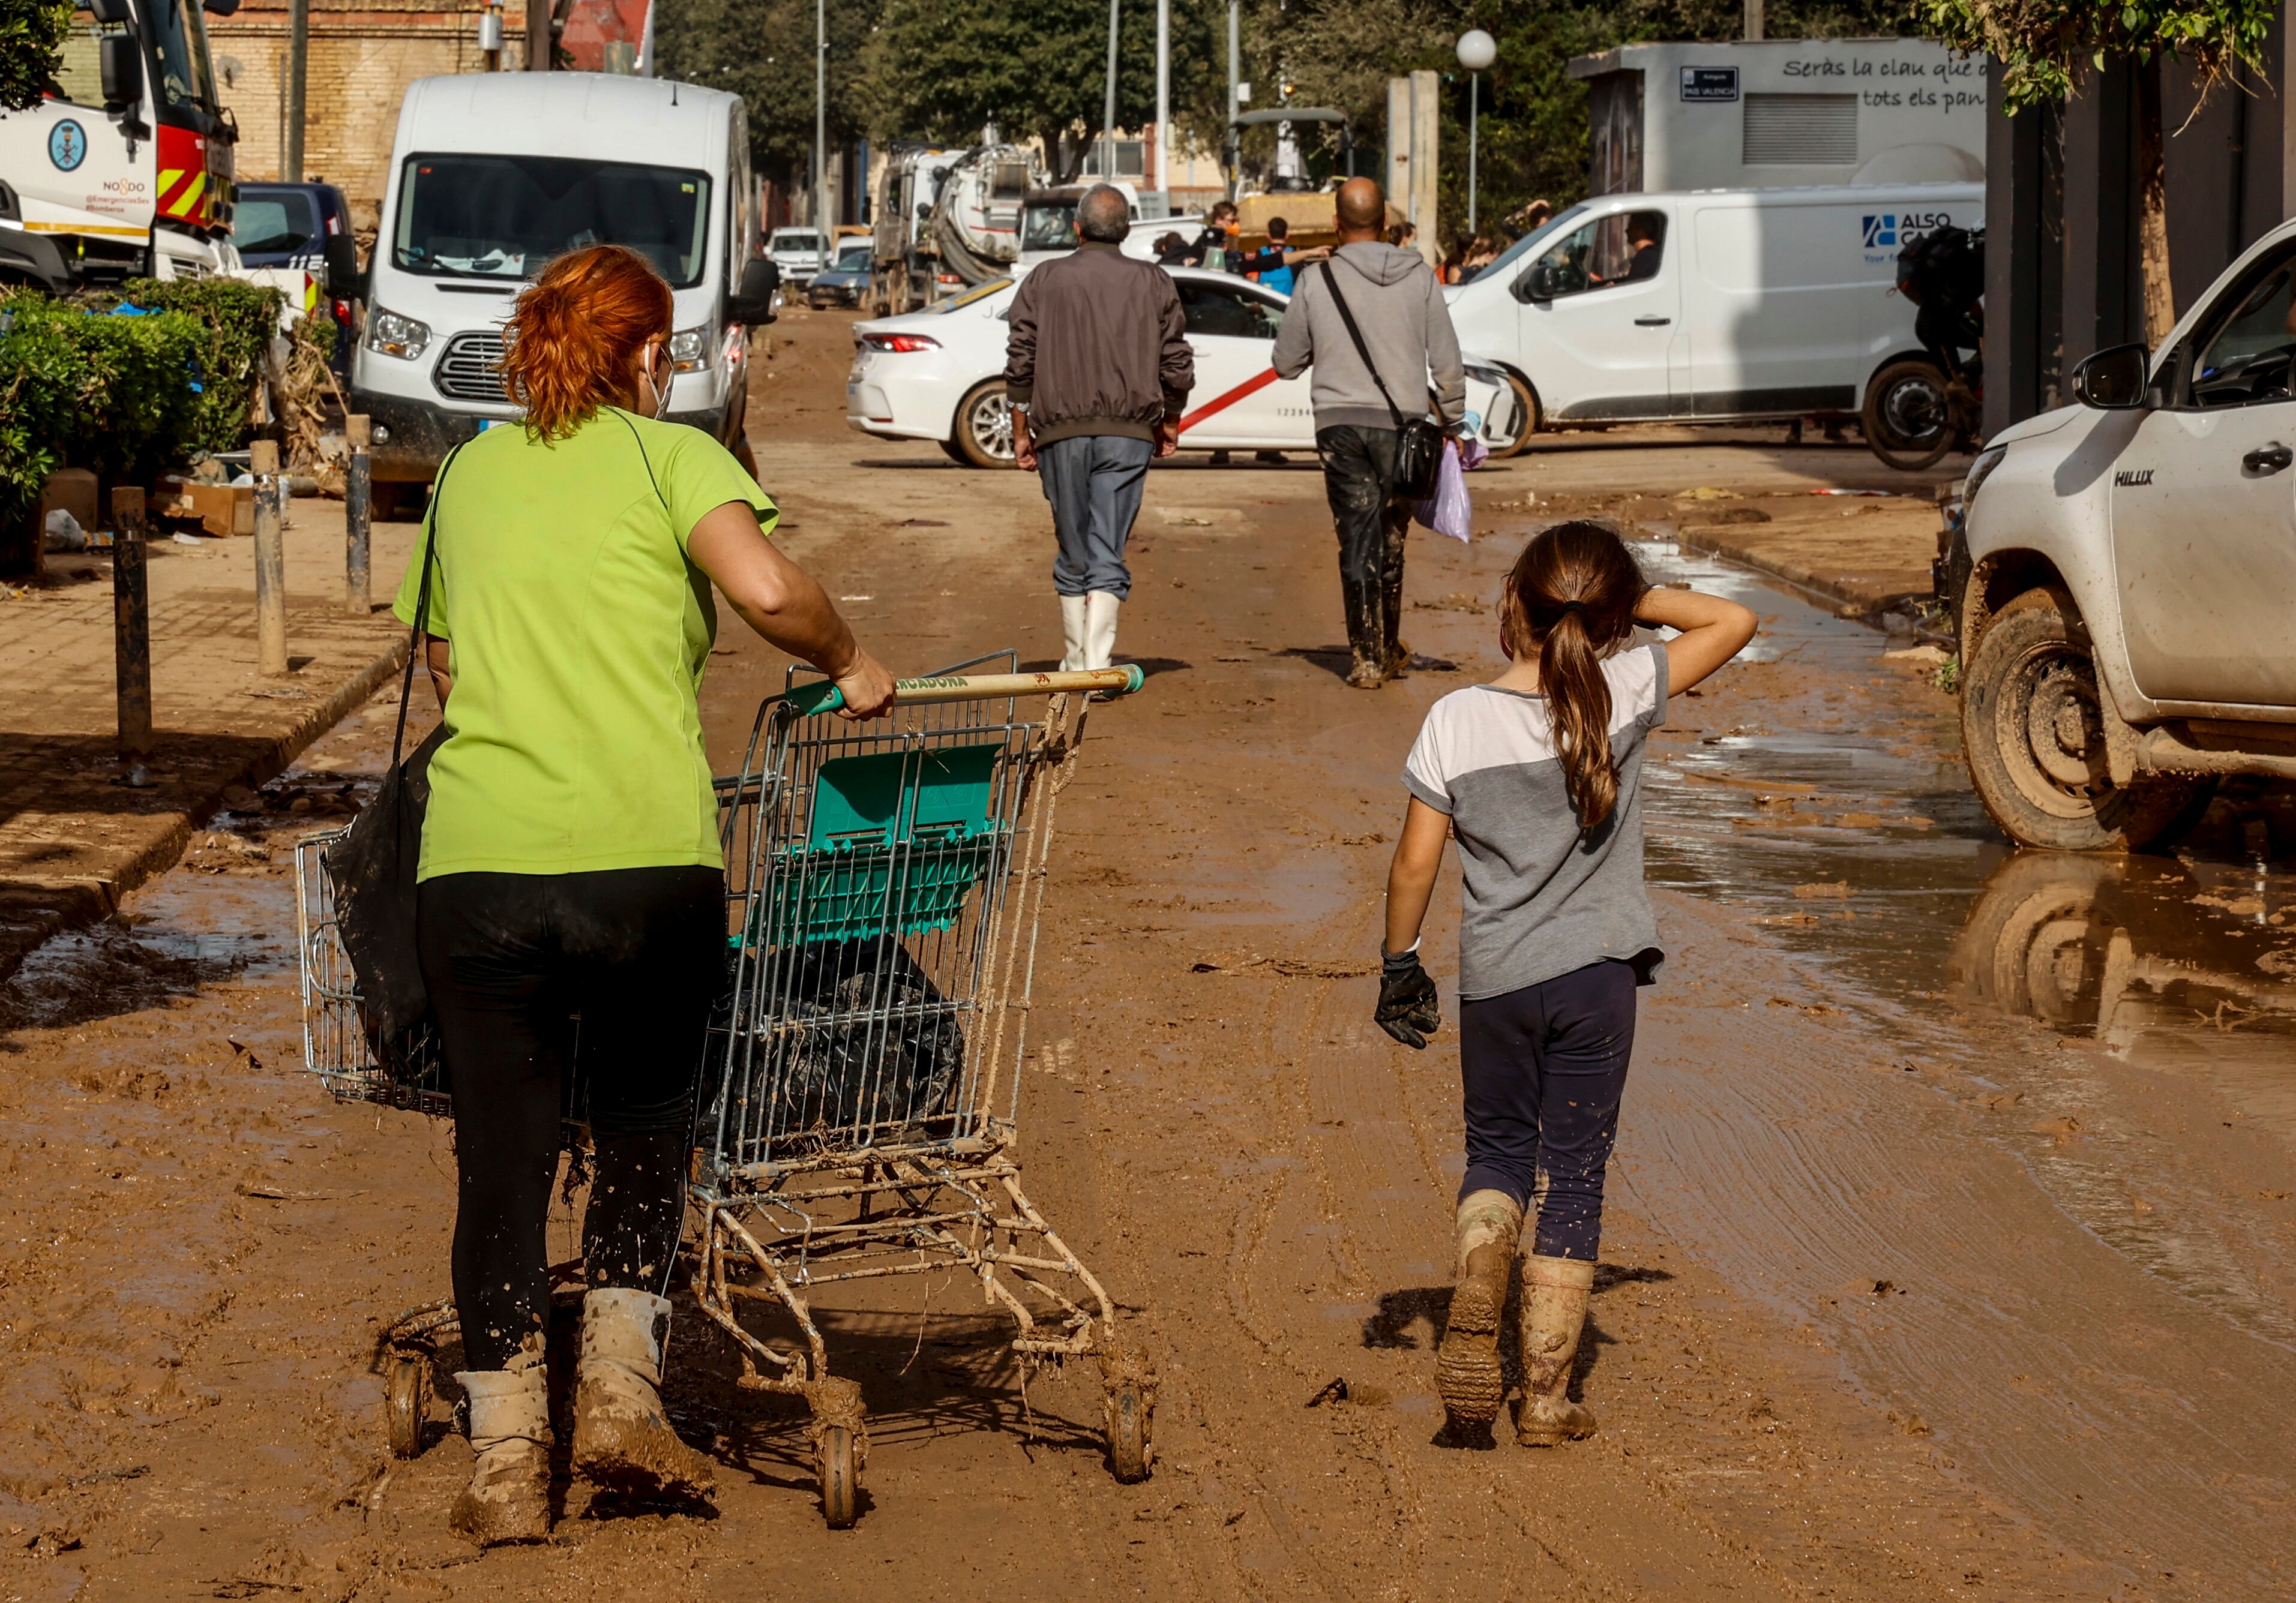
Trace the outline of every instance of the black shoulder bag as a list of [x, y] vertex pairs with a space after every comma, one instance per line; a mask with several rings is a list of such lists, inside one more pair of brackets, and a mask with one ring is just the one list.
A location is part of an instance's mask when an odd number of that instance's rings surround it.
[[1340, 291], [1330, 261], [1323, 263], [1323, 278], [1359, 356], [1382, 396], [1398, 432], [1392, 493], [1416, 502], [1432, 495], [1445, 447], [1445, 431], [1423, 416], [1406, 420], [1389, 392], [1345, 299]]
[[374, 798], [325, 855], [325, 866], [335, 887], [338, 933], [357, 979], [360, 999], [378, 1060], [388, 1067], [404, 1062], [406, 1033], [427, 1019], [430, 1006], [421, 972], [416, 941], [416, 879], [429, 790], [427, 765], [447, 734], [443, 720], [414, 750], [401, 759], [411, 691], [427, 620], [435, 552], [437, 506], [452, 453], [438, 474], [425, 521], [422, 566], [393, 745], [392, 760]]

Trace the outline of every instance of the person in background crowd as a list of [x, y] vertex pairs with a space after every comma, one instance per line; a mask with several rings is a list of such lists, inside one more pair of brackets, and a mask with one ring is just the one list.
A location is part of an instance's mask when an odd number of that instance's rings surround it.
[[1463, 283], [1471, 282], [1496, 258], [1500, 249], [1490, 237], [1479, 235], [1467, 248], [1460, 264], [1459, 275], [1454, 282]]
[[[1567, 1396], [1597, 1261], [1603, 1190], [1635, 1035], [1637, 986], [1652, 983], [1664, 955], [1645, 886], [1640, 783], [1648, 734], [1663, 724], [1668, 696], [1688, 691], [1731, 659], [1757, 632], [1752, 611], [1719, 597], [1649, 585], [1614, 528], [1576, 519], [1543, 530], [1526, 545], [1502, 592], [1499, 643], [1512, 665], [1494, 682], [1447, 694], [1430, 708], [1401, 776], [1410, 797], [1388, 880], [1377, 1025], [1417, 1051], [1440, 1022], [1439, 995], [1417, 956], [1423, 925], [1447, 838], [1458, 843], [1464, 896], [1457, 980], [1466, 1161], [1456, 1204], [1455, 1287], [1435, 1367], [1439, 1393], [1454, 1424], [1480, 1428], [1496, 1418], [1505, 1394], [1497, 1338], [1527, 1211], [1537, 1198], [1535, 1235], [1522, 1263], [1520, 1329], [1522, 1396], [1515, 1424], [1518, 1444], [1546, 1447], [1594, 1434], [1595, 1414]], [[1665, 642], [1633, 646], [1636, 626], [1679, 631]]]
[[1270, 243], [1259, 250], [1248, 253], [1242, 258], [1242, 270], [1267, 286], [1288, 296], [1293, 291], [1296, 267], [1328, 258], [1329, 249], [1294, 249], [1288, 246], [1288, 221], [1281, 217], [1271, 219], [1267, 227]]
[[1504, 226], [1513, 231], [1517, 237], [1536, 230], [1553, 217], [1555, 209], [1548, 200], [1541, 198], [1530, 201], [1505, 219]]
[[1111, 667], [1119, 607], [1130, 591], [1124, 551], [1142, 503], [1148, 462], [1177, 450], [1177, 425], [1195, 375], [1182, 307], [1172, 277], [1159, 266], [1125, 257], [1119, 248], [1129, 230], [1128, 207], [1123, 192], [1103, 183], [1090, 189], [1075, 208], [1080, 246], [1025, 274], [1011, 307], [1005, 382], [1013, 413], [1016, 466], [1037, 472], [1053, 513], [1059, 549], [1053, 572], [1062, 613], [1066, 670]]
[[1158, 237], [1154, 243], [1156, 260], [1160, 266], [1184, 266], [1195, 265], [1194, 258], [1187, 244], [1177, 232], [1168, 231]]
[[1205, 225], [1190, 249], [1190, 258], [1181, 265], [1201, 266], [1213, 271], [1234, 270], [1232, 258], [1240, 254], [1236, 242], [1241, 228], [1238, 209], [1233, 201], [1224, 200], [1216, 203], [1207, 216]]
[[1415, 225], [1406, 221], [1397, 225], [1386, 231], [1387, 242], [1397, 248], [1414, 251], [1417, 249]]
[[[1339, 244], [1332, 258], [1302, 276], [1275, 342], [1272, 364], [1279, 377], [1293, 378], [1313, 366], [1310, 398], [1329, 501], [1338, 531], [1343, 600], [1351, 657], [1348, 684], [1369, 690], [1404, 672], [1410, 654], [1399, 637], [1405, 545], [1413, 505], [1395, 494], [1398, 418], [1424, 417], [1431, 384], [1445, 426], [1461, 428], [1464, 412], [1464, 376], [1457, 339], [1438, 282], [1415, 252], [1380, 241], [1385, 202], [1375, 181], [1358, 177], [1343, 184], [1335, 200]], [[1339, 308], [1343, 300], [1374, 364], [1367, 365]]]

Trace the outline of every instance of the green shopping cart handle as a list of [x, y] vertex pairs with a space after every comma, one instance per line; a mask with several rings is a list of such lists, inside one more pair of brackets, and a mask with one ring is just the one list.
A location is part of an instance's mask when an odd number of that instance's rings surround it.
[[[1103, 669], [995, 675], [950, 675], [896, 680], [898, 702], [913, 705], [1076, 691], [1097, 691], [1109, 698], [1136, 693], [1144, 684], [1144, 673], [1136, 663]], [[796, 687], [779, 697], [801, 716], [833, 712], [846, 705], [841, 691], [834, 683], [824, 680]]]

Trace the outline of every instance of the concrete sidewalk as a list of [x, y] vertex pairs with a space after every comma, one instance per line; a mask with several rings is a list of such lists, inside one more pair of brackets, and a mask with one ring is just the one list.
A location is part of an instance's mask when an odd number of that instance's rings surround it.
[[204, 540], [191, 547], [161, 537], [151, 546], [150, 575], [154, 748], [148, 789], [117, 783], [113, 598], [108, 552], [51, 557], [44, 588], [0, 591], [0, 977], [51, 934], [109, 914], [127, 889], [174, 864], [195, 824], [220, 806], [226, 788], [266, 782], [404, 665], [406, 633], [385, 609], [419, 527], [379, 524], [373, 537], [374, 607], [361, 617], [343, 610], [343, 504], [305, 498], [291, 502], [286, 531], [291, 674], [273, 681], [258, 673], [252, 539]]

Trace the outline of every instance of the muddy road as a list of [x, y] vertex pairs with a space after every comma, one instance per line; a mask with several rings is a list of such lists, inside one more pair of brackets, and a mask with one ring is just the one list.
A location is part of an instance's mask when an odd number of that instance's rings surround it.
[[[1154, 1478], [1126, 1488], [1102, 1464], [1095, 1378], [1039, 1374], [1023, 1396], [978, 1293], [952, 1277], [891, 1281], [824, 1311], [833, 1353], [867, 1390], [873, 1438], [861, 1525], [832, 1533], [819, 1520], [800, 1415], [738, 1391], [725, 1348], [689, 1316], [673, 1337], [672, 1411], [723, 1465], [712, 1518], [570, 1507], [553, 1546], [476, 1555], [443, 1527], [470, 1456], [441, 1402], [420, 1460], [387, 1457], [373, 1354], [390, 1317], [445, 1293], [452, 1131], [411, 1115], [332, 1104], [300, 1076], [291, 842], [348, 814], [388, 752], [391, 698], [372, 703], [102, 928], [53, 942], [0, 990], [0, 1596], [20, 1599], [861, 1597], [1452, 1598], [2261, 1598], [2296, 1590], [2296, 1180], [2294, 817], [2267, 790], [2223, 797], [2182, 855], [2122, 862], [2012, 857], [1969, 798], [1931, 666], [1860, 624], [1677, 550], [1666, 519], [1638, 510], [1653, 573], [1737, 593], [1767, 618], [1750, 658], [1669, 709], [1648, 806], [1669, 969], [1646, 1001], [1581, 1378], [1603, 1433], [1560, 1452], [1440, 1441], [1431, 1362], [1444, 1304], [1459, 1134], [1453, 1032], [1410, 1054], [1369, 1024], [1382, 875], [1404, 801], [1396, 773], [1426, 703], [1498, 667], [1491, 598], [1542, 499], [1867, 478], [1859, 453], [1613, 439], [1597, 453], [1541, 452], [1473, 481], [1485, 521], [1472, 547], [1414, 536], [1406, 631], [1420, 666], [1377, 694], [1348, 691], [1330, 535], [1313, 468], [1170, 467], [1152, 475], [1119, 650], [1152, 670], [1143, 696], [1098, 710], [1060, 815], [1021, 1114], [1030, 1193], [1126, 1306], [1163, 1368]], [[1009, 643], [1032, 662], [1058, 656], [1047, 516], [1032, 478], [954, 468], [935, 448], [862, 441], [841, 424], [844, 317], [794, 314], [762, 373], [750, 427], [785, 538], [890, 663], [917, 671]], [[713, 757], [727, 766], [783, 664], [729, 631], [705, 693]], [[1428, 946], [1447, 986], [1456, 892], [1447, 889]], [[552, 1227], [570, 1255], [575, 1201]]]

